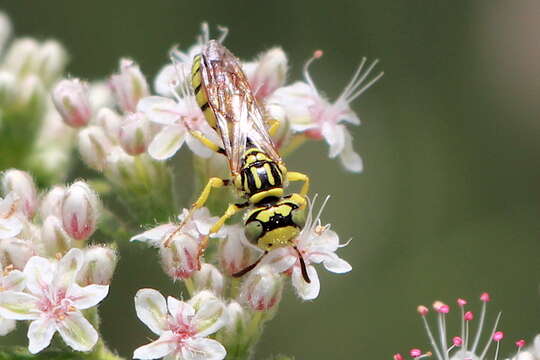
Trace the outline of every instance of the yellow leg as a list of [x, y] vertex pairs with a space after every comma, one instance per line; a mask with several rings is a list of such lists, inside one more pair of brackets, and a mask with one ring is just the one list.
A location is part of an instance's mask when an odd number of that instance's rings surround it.
[[228, 180], [224, 180], [216, 177], [214, 177], [209, 179], [209, 180], [196, 202], [192, 204], [190, 211], [180, 224], [176, 230], [174, 231], [165, 239], [164, 244], [165, 247], [169, 247], [170, 244], [175, 235], [181, 230], [184, 225], [191, 217], [194, 211], [202, 207], [206, 203], [213, 188], [220, 188], [229, 184]]
[[272, 119], [269, 121], [270, 125], [268, 129], [268, 132], [270, 136], [274, 136], [279, 128], [281, 123], [279, 120], [275, 119]]
[[287, 178], [289, 182], [298, 181], [303, 181], [304, 183], [301, 189], [300, 195], [305, 196], [308, 194], [309, 190], [309, 178], [307, 175], [297, 172], [288, 172], [287, 174]]
[[224, 153], [224, 149], [222, 148], [204, 135], [199, 131], [195, 130], [190, 132], [192, 136], [193, 136], [197, 139], [205, 146], [211, 150], [220, 153]]
[[[237, 213], [242, 210], [242, 207], [238, 206], [235, 204], [230, 204], [225, 212], [215, 224], [211, 227], [209, 234], [213, 234], [219, 231], [226, 221]], [[202, 255], [207, 246], [209, 237], [207, 234], [202, 240], [200, 246], [199, 254]]]

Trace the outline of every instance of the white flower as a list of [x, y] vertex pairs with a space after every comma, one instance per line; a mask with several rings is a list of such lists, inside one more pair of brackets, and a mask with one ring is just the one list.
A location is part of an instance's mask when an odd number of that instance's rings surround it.
[[109, 287], [105, 285], [93, 285], [82, 287], [76, 284], [75, 280], [83, 264], [84, 260], [82, 251], [78, 249], [72, 249], [58, 262], [36, 256], [29, 260], [24, 270], [27, 293], [18, 291], [5, 291], [0, 294], [0, 315], [8, 319], [21, 320], [32, 320], [28, 330], [29, 346], [29, 351], [35, 354], [47, 347], [50, 343], [54, 333], [58, 331], [65, 343], [75, 350], [80, 351], [89, 351], [94, 346], [98, 339], [98, 333], [80, 311], [95, 306], [106, 297]]
[[[24, 276], [22, 272], [18, 270], [2, 270], [2, 265], [0, 262], [0, 293], [7, 291], [21, 291], [25, 288], [24, 280]], [[15, 328], [15, 320], [5, 318], [0, 315], [0, 336], [4, 336], [10, 332]]]
[[0, 198], [0, 240], [15, 237], [22, 231], [23, 227], [23, 222], [21, 218], [22, 216], [20, 212], [20, 198], [15, 192], [11, 192], [6, 195], [4, 199]]
[[[283, 247], [272, 251], [262, 259], [261, 264], [270, 264], [276, 272], [286, 271], [292, 275], [292, 283], [300, 297], [305, 300], [315, 299], [318, 295], [320, 290], [320, 285], [318, 276], [315, 267], [311, 264], [317, 264], [322, 263], [327, 270], [336, 273], [344, 273], [348, 272], [352, 269], [349, 263], [339, 257], [335, 252], [341, 247], [346, 246], [340, 244], [338, 235], [334, 231], [330, 230], [329, 225], [321, 226], [320, 216], [328, 198], [327, 198], [315, 218], [313, 218], [313, 204], [311, 205], [305, 226], [296, 240], [296, 248], [292, 247]], [[305, 264], [305, 269], [302, 264], [302, 260]]]
[[281, 48], [277, 47], [268, 50], [260, 55], [256, 61], [245, 63], [243, 64], [243, 68], [254, 92], [255, 97], [260, 100], [264, 99], [274, 93], [274, 91], [283, 86], [287, 75], [288, 61], [285, 53]]
[[220, 329], [226, 322], [225, 305], [211, 293], [204, 291], [198, 294], [188, 302], [184, 302], [169, 296], [166, 300], [158, 291], [151, 289], [140, 289], [135, 296], [135, 304], [137, 315], [142, 322], [160, 338], [148, 344], [137, 348], [132, 357], [136, 359], [156, 359], [164, 357], [168, 360], [178, 359], [187, 360], [220, 360], [226, 357], [226, 350], [218, 341], [206, 338]]
[[139, 241], [146, 242], [152, 246], [159, 248], [163, 267], [165, 272], [174, 279], [182, 279], [189, 278], [193, 273], [201, 268], [199, 258], [201, 250], [200, 243], [206, 236], [219, 237], [224, 237], [224, 230], [218, 232], [218, 233], [210, 235], [210, 230], [219, 217], [212, 217], [207, 208], [202, 208], [194, 211], [189, 219], [184, 222], [189, 213], [188, 209], [184, 209], [182, 214], [178, 217], [181, 225], [170, 223], [160, 225], [154, 228], [132, 237], [130, 241]]
[[349, 83], [338, 98], [332, 104], [320, 94], [311, 78], [308, 69], [313, 60], [322, 56], [322, 51], [318, 50], [306, 64], [304, 68], [305, 82], [297, 82], [291, 85], [276, 90], [274, 94], [268, 99], [268, 103], [276, 103], [284, 108], [293, 130], [299, 132], [305, 132], [308, 136], [318, 139], [324, 138], [330, 147], [329, 157], [333, 158], [339, 155], [344, 166], [349, 170], [355, 172], [362, 172], [362, 161], [359, 155], [352, 149], [352, 137], [343, 122], [359, 125], [360, 120], [350, 107], [350, 103], [354, 100], [383, 75], [382, 72], [363, 86], [365, 80], [378, 61], [373, 62], [366, 71], [361, 73], [366, 62], [364, 58]]

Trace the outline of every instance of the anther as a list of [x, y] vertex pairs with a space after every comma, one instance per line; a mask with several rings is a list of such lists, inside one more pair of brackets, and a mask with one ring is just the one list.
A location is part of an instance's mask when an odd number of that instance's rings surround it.
[[422, 305], [419, 305], [417, 308], [417, 312], [422, 316], [424, 316], [428, 314], [429, 310], [426, 306]]
[[516, 340], [515, 345], [520, 349], [526, 345], [526, 343], [524, 339], [521, 339], [517, 341]]
[[502, 340], [504, 336], [504, 333], [502, 331], [498, 331], [494, 333], [492, 338], [494, 342], [495, 341], [498, 342]]
[[491, 299], [489, 293], [485, 292], [481, 294], [480, 299], [481, 301], [485, 302], [489, 302]]
[[467, 301], [465, 299], [459, 298], [458, 297], [457, 302], [458, 306], [462, 307], [467, 304]]
[[470, 321], [474, 319], [474, 315], [473, 312], [469, 311], [464, 314], [464, 320], [466, 321]]

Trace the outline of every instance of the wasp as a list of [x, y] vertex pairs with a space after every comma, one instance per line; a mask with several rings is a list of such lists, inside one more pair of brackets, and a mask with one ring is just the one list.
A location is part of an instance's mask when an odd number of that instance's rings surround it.
[[[254, 263], [232, 276], [239, 277], [253, 269], [268, 252], [279, 247], [290, 246], [297, 250], [300, 259], [304, 280], [310, 282], [303, 259], [294, 242], [306, 222], [307, 195], [309, 188], [309, 178], [305, 174], [288, 171], [276, 148], [271, 136], [279, 127], [279, 122], [266, 120], [237, 58], [217, 40], [209, 40], [203, 47], [201, 53], [194, 57], [191, 74], [191, 83], [197, 104], [201, 109], [207, 122], [220, 136], [224, 147], [218, 145], [198, 131], [192, 131], [193, 135], [207, 147], [227, 157], [230, 173], [230, 179], [210, 178], [197, 200], [192, 206], [192, 211], [204, 206], [214, 188], [233, 185], [243, 202], [230, 204], [224, 213], [211, 229], [210, 233], [216, 233], [229, 218], [241, 211], [247, 211], [244, 217], [245, 234], [248, 240], [264, 251], [263, 255]], [[292, 181], [303, 181], [301, 192], [285, 195], [284, 188]], [[201, 248], [204, 252], [208, 238], [204, 239]]]

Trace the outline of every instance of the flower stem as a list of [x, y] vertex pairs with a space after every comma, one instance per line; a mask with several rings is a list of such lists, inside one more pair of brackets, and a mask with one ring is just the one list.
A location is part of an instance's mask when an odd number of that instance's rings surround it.
[[191, 298], [195, 293], [195, 287], [192, 279], [190, 278], [186, 278], [188, 279], [184, 279], [184, 283], [188, 292]]

